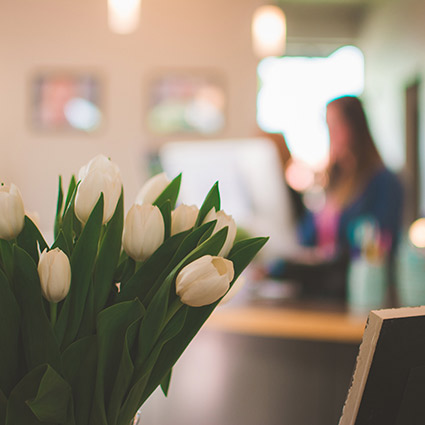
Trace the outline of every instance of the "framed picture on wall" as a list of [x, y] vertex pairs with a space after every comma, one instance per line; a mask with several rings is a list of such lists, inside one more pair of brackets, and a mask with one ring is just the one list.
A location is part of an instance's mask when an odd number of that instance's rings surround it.
[[226, 104], [226, 95], [222, 78], [214, 73], [198, 71], [172, 71], [158, 74], [152, 78], [148, 87], [147, 127], [151, 134], [162, 136], [197, 134], [212, 135], [220, 133], [225, 126], [226, 116], [225, 112]]
[[101, 86], [99, 78], [91, 73], [62, 72], [44, 72], [36, 74], [31, 83], [31, 108], [30, 115], [32, 128], [41, 131], [65, 132], [70, 131], [89, 133], [98, 129], [102, 122], [102, 114], [100, 101], [101, 91]]

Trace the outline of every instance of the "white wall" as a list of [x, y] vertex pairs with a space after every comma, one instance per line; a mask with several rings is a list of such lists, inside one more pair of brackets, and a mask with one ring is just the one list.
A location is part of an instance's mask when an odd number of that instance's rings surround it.
[[[0, 148], [0, 180], [6, 182], [14, 181], [22, 190], [26, 209], [39, 211], [42, 229], [51, 228], [55, 207], [58, 175], [62, 174], [66, 180], [92, 157], [99, 153], [107, 154], [120, 166], [125, 184], [127, 204], [132, 201], [140, 185], [146, 177], [143, 158], [145, 153], [162, 142], [153, 138], [146, 130], [144, 119], [146, 96], [149, 80], [158, 71], [181, 69], [196, 70], [213, 70], [223, 77], [228, 96], [227, 111], [227, 124], [222, 136], [227, 137], [252, 135], [255, 129], [256, 71], [257, 61], [251, 50], [250, 28], [252, 13], [262, 0], [143, 0], [141, 25], [136, 33], [124, 36], [112, 34], [107, 27], [106, 0], [0, 0]], [[93, 135], [68, 134], [45, 134], [34, 131], [29, 124], [30, 88], [31, 79], [38, 70], [56, 70], [93, 71], [99, 75], [103, 84], [104, 126]]]

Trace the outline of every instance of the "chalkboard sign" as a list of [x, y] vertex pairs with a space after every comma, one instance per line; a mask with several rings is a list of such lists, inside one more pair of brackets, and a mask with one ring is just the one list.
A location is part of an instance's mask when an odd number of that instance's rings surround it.
[[395, 309], [379, 310], [370, 312], [362, 343], [360, 347], [351, 387], [348, 394], [339, 425], [425, 425], [425, 306]]

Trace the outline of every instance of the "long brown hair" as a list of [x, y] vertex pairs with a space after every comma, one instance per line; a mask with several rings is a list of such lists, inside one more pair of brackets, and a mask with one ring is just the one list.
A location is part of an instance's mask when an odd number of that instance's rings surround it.
[[361, 101], [357, 97], [351, 96], [342, 96], [331, 101], [327, 104], [327, 108], [332, 107], [337, 108], [341, 114], [345, 124], [348, 128], [350, 136], [349, 142], [354, 162], [353, 171], [348, 175], [341, 168], [341, 164], [336, 163], [330, 164], [327, 171], [329, 180], [328, 191], [334, 194], [340, 203], [344, 205], [352, 201], [355, 196], [359, 194], [376, 171], [384, 165], [373, 141]]

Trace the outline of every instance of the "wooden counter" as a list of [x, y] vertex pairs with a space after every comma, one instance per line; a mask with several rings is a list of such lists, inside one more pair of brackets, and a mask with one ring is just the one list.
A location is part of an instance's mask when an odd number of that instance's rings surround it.
[[217, 308], [205, 324], [205, 328], [258, 336], [263, 336], [283, 338], [336, 342], [357, 344], [361, 342], [366, 321], [366, 316], [355, 316], [343, 311], [334, 311], [321, 307], [304, 306], [301, 302], [297, 305], [283, 306], [253, 305], [225, 306]]

